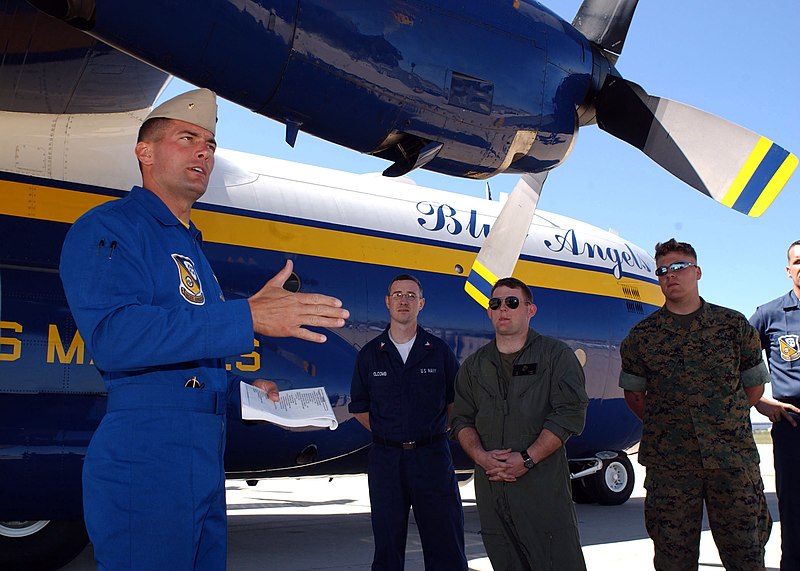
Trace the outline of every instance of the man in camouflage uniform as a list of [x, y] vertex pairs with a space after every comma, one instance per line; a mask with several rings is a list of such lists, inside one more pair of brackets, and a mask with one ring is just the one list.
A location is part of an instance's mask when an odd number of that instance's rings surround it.
[[702, 275], [693, 246], [673, 240], [656, 245], [656, 274], [666, 299], [665, 306], [635, 326], [621, 344], [622, 371], [619, 378], [628, 406], [644, 423], [638, 462], [646, 466], [645, 524], [655, 547], [654, 567], [660, 571], [697, 569], [703, 506], [705, 501], [710, 527], [726, 570], [764, 570], [764, 548], [772, 528], [759, 470], [759, 456], [753, 439], [749, 413], [751, 406], [759, 400], [769, 376], [762, 358], [758, 334], [739, 312], [707, 303], [699, 295], [697, 283]]

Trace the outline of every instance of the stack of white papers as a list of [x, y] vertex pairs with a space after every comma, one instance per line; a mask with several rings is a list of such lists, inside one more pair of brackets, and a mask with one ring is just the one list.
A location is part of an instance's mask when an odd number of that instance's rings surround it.
[[243, 420], [262, 420], [288, 427], [304, 427], [308, 426], [325, 427], [335, 430], [338, 425], [324, 387], [279, 391], [279, 402], [274, 402], [269, 399], [266, 392], [254, 386], [240, 382], [241, 410]]

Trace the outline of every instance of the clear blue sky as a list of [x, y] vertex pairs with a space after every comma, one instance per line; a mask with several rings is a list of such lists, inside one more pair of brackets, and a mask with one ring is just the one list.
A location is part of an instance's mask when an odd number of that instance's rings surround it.
[[[784, 271], [786, 246], [800, 236], [796, 217], [800, 210], [800, 171], [796, 174], [768, 211], [760, 219], [752, 219], [721, 206], [669, 175], [637, 150], [593, 127], [582, 128], [571, 156], [549, 176], [538, 207], [614, 231], [649, 251], [656, 242], [673, 237], [694, 244], [703, 271], [700, 292], [708, 301], [735, 308], [749, 317], [757, 305], [788, 291], [791, 284]], [[800, 153], [800, 87], [796, 39], [800, 10], [799, 0], [640, 0], [618, 67], [623, 76], [642, 85], [649, 93], [686, 103], [738, 123], [771, 139], [796, 154]], [[301, 132], [294, 150], [284, 143], [283, 125], [222, 101], [217, 138], [222, 147], [359, 173], [382, 171], [388, 163], [330, 144]], [[479, 196], [484, 194], [485, 182], [456, 179], [419, 170], [411, 175], [421, 185]], [[558, 0], [544, 3], [564, 19], [571, 22], [581, 0]], [[494, 194], [511, 191], [517, 177], [501, 175], [489, 180]], [[190, 87], [174, 80], [162, 97], [168, 98]]]

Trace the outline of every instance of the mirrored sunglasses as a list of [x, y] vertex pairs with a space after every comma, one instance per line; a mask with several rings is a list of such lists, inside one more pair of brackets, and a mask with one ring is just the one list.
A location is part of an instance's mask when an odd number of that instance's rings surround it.
[[680, 271], [688, 267], [695, 266], [697, 265], [695, 263], [682, 261], [671, 264], [668, 266], [661, 266], [655, 269], [655, 275], [659, 277], [663, 276], [670, 272], [675, 273]]

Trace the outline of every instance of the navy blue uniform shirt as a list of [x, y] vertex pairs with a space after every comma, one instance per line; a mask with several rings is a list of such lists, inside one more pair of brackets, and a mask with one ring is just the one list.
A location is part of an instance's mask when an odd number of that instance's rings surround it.
[[88, 349], [108, 388], [122, 382], [183, 384], [194, 376], [210, 390], [226, 393], [229, 384], [223, 358], [248, 352], [253, 348], [253, 328], [249, 305], [246, 299], [225, 302], [215, 276], [202, 250], [202, 235], [192, 223], [187, 229], [157, 196], [146, 189], [135, 186], [127, 197], [104, 204], [90, 211], [77, 220], [67, 235], [61, 258], [61, 274], [70, 308]]
[[759, 333], [762, 347], [766, 352], [772, 380], [772, 393], [775, 398], [800, 398], [800, 308], [795, 292], [791, 290], [786, 294], [757, 308], [750, 321]]
[[404, 365], [396, 347], [389, 337], [388, 328], [362, 348], [358, 355], [352, 379], [350, 413], [369, 412], [370, 426], [373, 434], [386, 439], [401, 442], [417, 440], [446, 432], [447, 428], [447, 406], [454, 401], [454, 380], [459, 365], [451, 349], [440, 339], [418, 326], [415, 341]]

